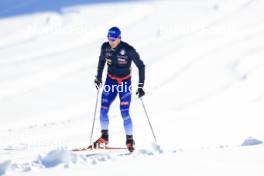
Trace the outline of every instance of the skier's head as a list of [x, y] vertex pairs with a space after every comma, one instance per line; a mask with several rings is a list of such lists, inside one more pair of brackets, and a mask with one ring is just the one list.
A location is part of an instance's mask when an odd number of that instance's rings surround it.
[[110, 45], [113, 49], [114, 48], [120, 43], [121, 39], [121, 30], [117, 27], [111, 27], [108, 31], [107, 37]]
[[111, 27], [108, 31], [107, 38], [108, 36], [108, 40], [114, 41], [119, 38], [120, 40], [121, 38], [121, 30], [117, 27]]

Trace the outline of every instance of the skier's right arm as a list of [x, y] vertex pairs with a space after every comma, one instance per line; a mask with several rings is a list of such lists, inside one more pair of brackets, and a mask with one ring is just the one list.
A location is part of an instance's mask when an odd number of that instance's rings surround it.
[[101, 47], [101, 51], [100, 53], [98, 65], [97, 70], [97, 74], [96, 78], [101, 81], [102, 79], [102, 75], [106, 61], [105, 58], [105, 54], [104, 43]]
[[99, 58], [97, 70], [97, 74], [94, 83], [95, 81], [95, 85], [97, 89], [100, 87], [101, 87], [102, 81], [102, 75], [104, 68], [106, 60], [105, 60], [104, 45], [104, 43], [101, 47], [100, 55]]

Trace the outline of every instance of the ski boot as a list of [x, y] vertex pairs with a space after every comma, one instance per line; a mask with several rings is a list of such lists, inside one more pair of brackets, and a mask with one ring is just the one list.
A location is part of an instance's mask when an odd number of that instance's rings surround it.
[[101, 132], [102, 134], [100, 138], [96, 140], [93, 144], [93, 148], [105, 148], [108, 143], [109, 139], [108, 130], [102, 130]]
[[134, 144], [135, 146], [135, 143], [132, 135], [126, 135], [126, 145], [129, 152], [133, 152], [135, 149]]

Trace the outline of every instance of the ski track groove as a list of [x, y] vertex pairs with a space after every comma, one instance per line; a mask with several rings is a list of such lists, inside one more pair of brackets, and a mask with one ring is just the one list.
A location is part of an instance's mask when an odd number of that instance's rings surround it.
[[[235, 46], [235, 45], [240, 43], [241, 42], [247, 41], [255, 37], [259, 37], [257, 36], [260, 35], [252, 32], [242, 38], [236, 39], [232, 41], [228, 41], [220, 46], [209, 51], [193, 59], [177, 70], [166, 79], [159, 83], [148, 91], [148, 94], [151, 94], [165, 86], [169, 85], [167, 84], [172, 84], [173, 80], [175, 81], [179, 76], [183, 76], [184, 72], [185, 72], [191, 69], [191, 67], [205, 59], [209, 59], [206, 56], [220, 52], [224, 49], [231, 46]], [[221, 86], [217, 89], [210, 92], [209, 93], [189, 102], [187, 102], [183, 104], [178, 107], [188, 107], [188, 106], [196, 104], [202, 101], [204, 101], [214, 96], [217, 96], [217, 94], [222, 93], [233, 85], [241, 80], [238, 79], [225, 84], [226, 85]], [[263, 52], [262, 48], [258, 49], [256, 51]], [[249, 50], [254, 51], [257, 49], [255, 48]], [[170, 59], [173, 57], [167, 57], [164, 57]], [[246, 54], [249, 55], [253, 53], [251, 53]], [[264, 33], [261, 31], [260, 31], [260, 32]], [[242, 56], [245, 57], [245, 56], [246, 55]]]

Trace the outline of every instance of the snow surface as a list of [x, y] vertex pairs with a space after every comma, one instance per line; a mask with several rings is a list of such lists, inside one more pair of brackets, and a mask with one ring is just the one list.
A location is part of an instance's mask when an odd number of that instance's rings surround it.
[[[190, 176], [245, 175], [263, 176], [264, 152], [263, 138], [264, 133], [263, 122], [264, 85], [263, 81], [264, 71], [264, 11], [264, 0], [172, 0], [120, 1], [67, 0], [63, 1], [11, 0], [0, 2], [0, 148], [0, 175], [65, 175], [152, 175], [161, 175], [165, 173], [172, 175]], [[131, 112], [137, 149], [132, 155], [122, 151], [106, 153], [70, 152], [72, 148], [88, 146], [95, 104], [96, 92], [93, 83], [101, 44], [106, 40], [106, 31], [112, 26], [119, 26], [122, 30], [122, 39], [133, 45], [139, 52], [146, 65], [146, 81], [144, 101], [159, 143], [153, 143], [153, 138], [140, 101], [134, 95], [131, 107]], [[125, 138], [122, 120], [120, 116], [118, 100], [113, 103], [110, 113], [110, 145], [124, 147]], [[100, 135], [100, 127], [97, 113], [94, 139]], [[133, 66], [134, 92], [138, 77], [137, 68]]]

